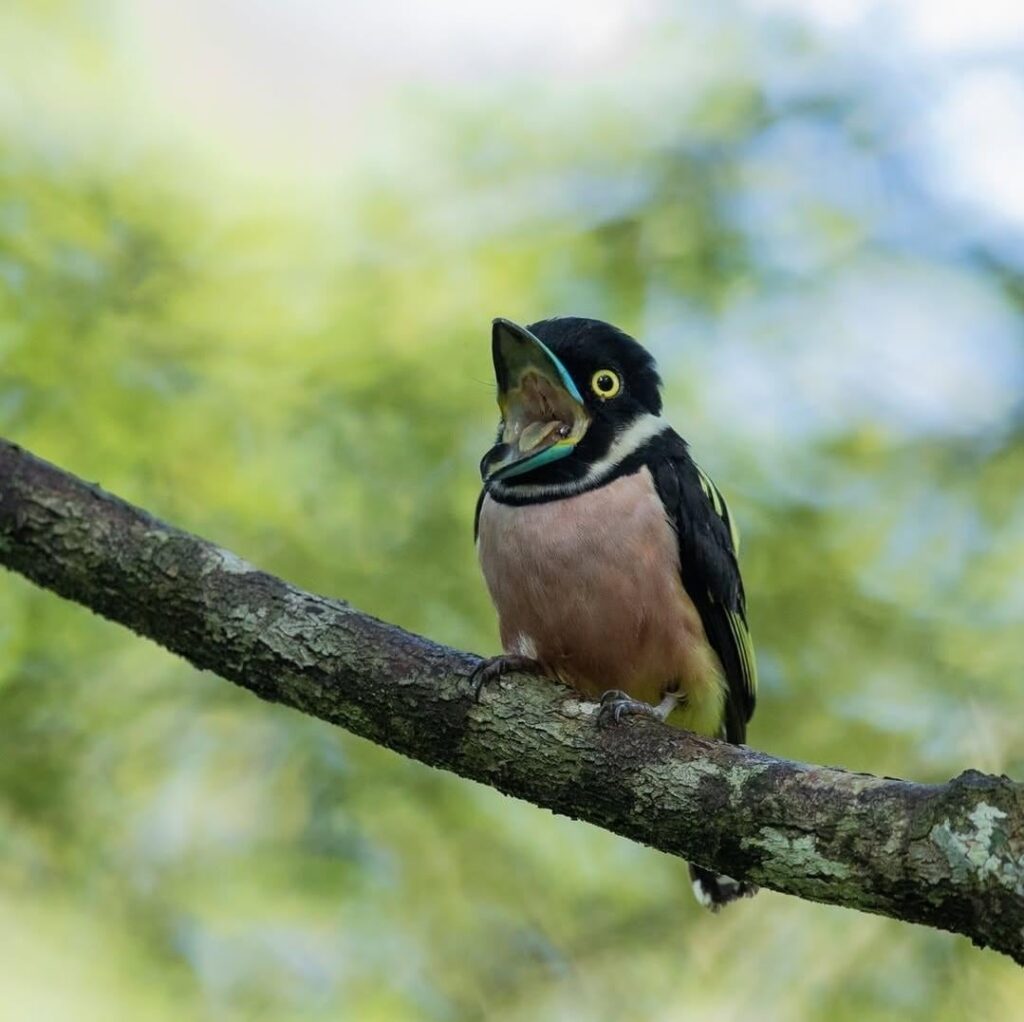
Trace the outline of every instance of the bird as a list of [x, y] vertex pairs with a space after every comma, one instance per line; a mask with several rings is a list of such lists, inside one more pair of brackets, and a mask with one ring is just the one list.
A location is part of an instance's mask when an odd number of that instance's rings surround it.
[[[479, 464], [483, 484], [476, 507], [474, 531], [480, 568], [498, 617], [502, 654], [481, 661], [472, 676], [476, 693], [508, 672], [525, 671], [553, 677], [600, 703], [598, 724], [612, 727], [631, 715], [647, 716], [705, 736], [743, 745], [756, 700], [757, 672], [738, 560], [739, 531], [720, 491], [692, 457], [688, 443], [662, 417], [662, 382], [654, 357], [632, 336], [602, 320], [561, 316], [523, 326], [502, 317], [492, 321], [492, 352], [500, 417], [496, 439]], [[690, 864], [691, 883], [698, 901], [712, 911], [757, 891], [757, 886]]]

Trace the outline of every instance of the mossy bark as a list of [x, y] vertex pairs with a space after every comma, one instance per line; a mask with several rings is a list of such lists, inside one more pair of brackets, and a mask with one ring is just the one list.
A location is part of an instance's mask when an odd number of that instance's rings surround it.
[[195, 536], [190, 535], [0, 440], [0, 563], [270, 701], [286, 704], [435, 767], [443, 768], [573, 818], [579, 818], [707, 867], [781, 892], [951, 930], [1024, 963], [1024, 785], [971, 770], [942, 785], [925, 785], [791, 762], [691, 735], [639, 718], [607, 730], [595, 727], [596, 707], [549, 680], [520, 675], [507, 678], [475, 703], [466, 680], [479, 658], [435, 643], [359, 612], [346, 603], [301, 591]]

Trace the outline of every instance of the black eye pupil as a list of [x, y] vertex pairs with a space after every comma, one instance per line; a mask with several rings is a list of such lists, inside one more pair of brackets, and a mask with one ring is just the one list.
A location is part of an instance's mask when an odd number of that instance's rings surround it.
[[609, 374], [601, 374], [598, 379], [598, 388], [603, 391], [609, 391], [613, 389], [614, 385], [614, 381]]

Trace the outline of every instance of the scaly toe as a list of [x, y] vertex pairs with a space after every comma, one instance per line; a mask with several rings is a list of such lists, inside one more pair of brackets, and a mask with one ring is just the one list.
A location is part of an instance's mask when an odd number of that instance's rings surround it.
[[657, 720], [661, 719], [654, 707], [647, 703], [630, 698], [622, 692], [615, 690], [604, 693], [601, 699], [597, 720], [598, 726], [604, 727], [614, 724], [620, 724], [624, 716], [646, 716]]
[[479, 703], [483, 691], [490, 683], [501, 678], [506, 673], [518, 671], [537, 673], [541, 673], [541, 665], [534, 659], [516, 655], [499, 655], [481, 660], [469, 677], [469, 684], [473, 694], [474, 701]]

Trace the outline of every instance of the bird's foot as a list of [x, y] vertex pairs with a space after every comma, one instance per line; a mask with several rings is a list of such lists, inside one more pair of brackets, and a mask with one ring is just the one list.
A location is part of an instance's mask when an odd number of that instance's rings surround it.
[[469, 683], [473, 693], [474, 701], [479, 702], [484, 688], [492, 682], [499, 679], [507, 673], [518, 672], [544, 674], [543, 666], [536, 659], [519, 655], [499, 655], [481, 660], [469, 677]]
[[621, 690], [609, 690], [603, 694], [599, 702], [600, 706], [597, 718], [598, 725], [602, 727], [620, 723], [625, 716], [644, 716], [663, 723], [681, 699], [679, 693], [667, 693], [657, 706], [631, 697]]

